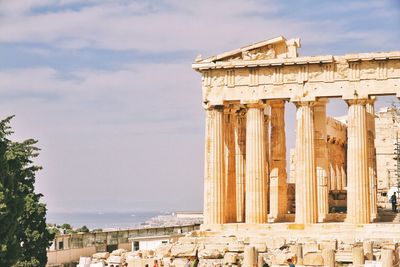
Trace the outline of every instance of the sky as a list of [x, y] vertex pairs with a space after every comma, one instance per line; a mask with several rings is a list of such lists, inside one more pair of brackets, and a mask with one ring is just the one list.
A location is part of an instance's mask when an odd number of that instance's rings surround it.
[[[199, 53], [206, 57], [253, 43], [283, 35], [287, 39], [300, 37], [302, 41], [301, 55], [338, 55], [350, 53], [400, 50], [400, 0], [340, 0], [336, 1], [310, 0], [285, 1], [237, 0], [184, 0], [129, 1], [125, 0], [0, 0], [0, 118], [16, 114], [12, 124], [15, 131], [14, 139], [36, 138], [42, 151], [36, 162], [44, 167], [37, 176], [36, 191], [43, 193], [49, 212], [164, 211], [189, 210], [202, 210], [203, 172], [204, 114], [201, 103], [200, 75], [191, 69], [191, 64]], [[287, 104], [286, 120], [288, 141], [288, 149], [293, 147], [295, 112], [294, 104]], [[328, 106], [328, 114], [333, 116], [346, 115], [346, 104], [340, 100], [332, 100]], [[377, 104], [377, 108], [389, 104], [394, 98], [383, 98]]]

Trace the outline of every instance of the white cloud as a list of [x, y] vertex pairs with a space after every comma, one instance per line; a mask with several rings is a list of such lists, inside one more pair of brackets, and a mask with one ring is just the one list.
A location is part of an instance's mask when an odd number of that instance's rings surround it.
[[[274, 1], [267, 2], [255, 1], [186, 1], [166, 0], [161, 7], [136, 1], [128, 3], [106, 1], [90, 5], [77, 10], [68, 9], [55, 12], [46, 12], [38, 14], [30, 14], [22, 13], [18, 16], [4, 16], [0, 25], [0, 42], [25, 42], [42, 43], [66, 49], [95, 48], [101, 48], [115, 50], [137, 50], [151, 52], [191, 50], [208, 52], [213, 51], [221, 51], [251, 42], [280, 35], [285, 35], [290, 38], [299, 36], [316, 44], [330, 43], [348, 38], [345, 33], [349, 32], [346, 28], [346, 20], [335, 21], [329, 20], [324, 21], [316, 20], [311, 16], [307, 21], [298, 20], [295, 16], [289, 19], [278, 16], [278, 12], [284, 12], [282, 4]], [[366, 28], [364, 35], [360, 41], [371, 39], [375, 36], [376, 32], [370, 34]], [[383, 42], [391, 36], [389, 32], [378, 32]]]

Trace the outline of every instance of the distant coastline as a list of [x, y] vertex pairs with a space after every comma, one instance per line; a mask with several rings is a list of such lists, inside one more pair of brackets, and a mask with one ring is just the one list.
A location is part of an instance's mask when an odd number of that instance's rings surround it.
[[156, 217], [160, 215], [171, 214], [167, 212], [157, 212], [153, 211], [145, 212], [135, 212], [130, 212], [48, 212], [47, 217], [47, 223], [50, 223], [60, 225], [64, 223], [69, 223], [73, 228], [81, 227], [85, 224], [90, 230], [99, 228], [104, 229], [121, 229], [134, 228], [141, 225], [152, 218]]

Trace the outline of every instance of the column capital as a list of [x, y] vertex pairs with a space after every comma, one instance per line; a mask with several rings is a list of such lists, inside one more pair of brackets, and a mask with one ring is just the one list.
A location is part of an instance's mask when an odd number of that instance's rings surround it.
[[275, 99], [273, 100], [269, 100], [268, 99], [267, 104], [274, 108], [283, 108], [285, 104], [286, 101], [282, 99]]
[[368, 100], [367, 98], [367, 104], [369, 104], [373, 105], [375, 103], [376, 99], [376, 97], [374, 96], [370, 96]]
[[367, 98], [358, 98], [354, 99], [349, 99], [345, 100], [348, 105], [348, 106], [355, 105], [361, 105], [365, 106], [368, 102], [369, 101], [371, 101]]
[[236, 110], [237, 115], [240, 116], [245, 116], [247, 111], [247, 110], [244, 106], [240, 105], [239, 107], [240, 108]]
[[296, 106], [298, 108], [303, 106], [307, 106], [312, 107], [316, 104], [316, 101], [295, 101], [297, 102], [293, 102]]
[[224, 114], [233, 114], [237, 112], [240, 108], [238, 105], [233, 105], [234, 104], [230, 105], [226, 105], [222, 108], [224, 109]]
[[208, 103], [204, 102], [203, 104], [203, 108], [207, 111], [208, 110], [222, 110], [224, 109], [224, 105], [215, 105]]
[[253, 101], [252, 100], [250, 101], [242, 101], [241, 104], [242, 104], [247, 108], [258, 108], [262, 109], [266, 107], [268, 105], [266, 104], [265, 103], [265, 102], [261, 100], [257, 100]]
[[325, 98], [319, 98], [315, 101], [315, 105], [318, 106], [325, 106], [329, 101], [329, 99]]

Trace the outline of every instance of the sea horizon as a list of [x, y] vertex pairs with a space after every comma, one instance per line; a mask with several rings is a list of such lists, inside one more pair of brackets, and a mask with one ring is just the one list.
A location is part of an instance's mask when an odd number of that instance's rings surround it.
[[67, 212], [47, 212], [47, 223], [61, 225], [65, 223], [70, 224], [74, 228], [78, 228], [83, 226], [87, 226], [90, 230], [102, 228], [100, 229], [119, 229], [134, 228], [139, 226], [152, 218], [162, 215], [170, 214], [174, 212], [148, 211], [122, 211], [114, 212], [106, 211], [90, 212], [80, 211], [76, 212], [71, 211]]

